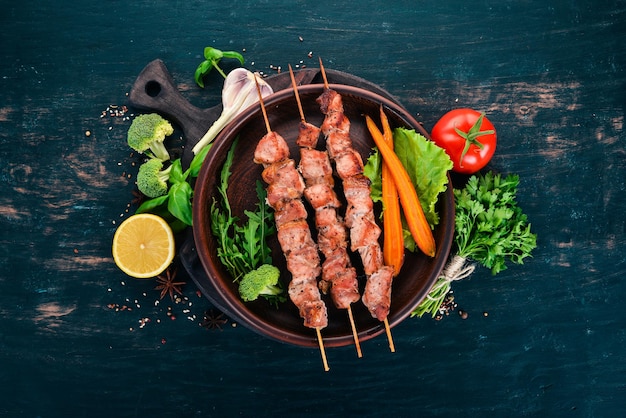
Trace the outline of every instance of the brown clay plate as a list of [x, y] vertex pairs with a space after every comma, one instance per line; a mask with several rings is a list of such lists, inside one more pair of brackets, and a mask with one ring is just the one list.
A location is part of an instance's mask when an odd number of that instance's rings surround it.
[[[242, 302], [238, 295], [237, 286], [221, 264], [216, 253], [216, 241], [211, 233], [209, 207], [214, 198], [220, 199], [216, 189], [225, 157], [235, 138], [239, 137], [229, 188], [229, 198], [235, 216], [245, 220], [244, 210], [253, 210], [257, 201], [255, 182], [261, 179], [262, 167], [253, 162], [253, 153], [259, 139], [267, 132], [260, 106], [254, 106], [243, 113], [220, 133], [206, 159], [195, 186], [193, 220], [193, 234], [198, 256], [221, 307], [234, 316], [245, 326], [261, 334], [279, 341], [301, 346], [314, 347], [318, 344], [315, 331], [304, 327], [296, 307], [288, 300], [277, 309], [262, 299], [249, 303]], [[402, 271], [394, 280], [392, 290], [392, 304], [388, 319], [391, 328], [408, 317], [427, 294], [439, 275], [449, 254], [454, 232], [454, 203], [452, 190], [449, 186], [447, 191], [441, 194], [438, 208], [441, 223], [434, 230], [437, 251], [434, 259], [419, 253], [407, 253]], [[374, 145], [366, 127], [364, 115], [370, 115], [378, 122], [379, 106], [383, 105], [392, 126], [413, 129], [428, 137], [421, 125], [401, 106], [379, 95], [357, 87], [330, 84], [332, 88], [342, 94], [345, 112], [351, 122], [351, 132], [354, 148], [358, 150], [365, 161]], [[277, 92], [264, 100], [271, 128], [285, 138], [289, 144], [292, 158], [299, 161], [299, 149], [296, 143], [300, 118], [294, 94], [290, 88]], [[325, 346], [329, 347], [349, 345], [354, 343], [347, 311], [335, 309], [329, 295], [324, 295], [328, 309], [328, 326], [321, 331]], [[309, 84], [298, 88], [306, 120], [320, 127], [324, 117], [315, 99], [324, 91], [321, 84]], [[371, 316], [361, 302], [356, 302], [352, 309], [360, 341], [366, 341], [384, 332], [383, 324]], [[285, 261], [275, 236], [270, 242], [274, 262], [282, 271], [281, 279], [286, 290], [290, 277]], [[353, 257], [353, 264], [359, 269], [359, 257]], [[360, 289], [364, 289], [365, 277], [360, 277]], [[324, 149], [323, 138], [318, 145], [318, 149]]]

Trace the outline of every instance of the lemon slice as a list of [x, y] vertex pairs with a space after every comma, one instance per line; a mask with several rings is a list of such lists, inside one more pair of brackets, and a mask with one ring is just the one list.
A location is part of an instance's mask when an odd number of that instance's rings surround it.
[[175, 252], [175, 242], [172, 230], [166, 221], [162, 218], [152, 214], [143, 213], [132, 215], [119, 225], [113, 237], [112, 252], [115, 263], [120, 269], [131, 277], [140, 278], [149, 278], [157, 276], [165, 270], [173, 260]]

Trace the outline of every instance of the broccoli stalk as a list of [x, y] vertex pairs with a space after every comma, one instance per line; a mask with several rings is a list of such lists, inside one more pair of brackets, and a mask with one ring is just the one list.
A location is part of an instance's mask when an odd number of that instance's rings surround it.
[[278, 280], [280, 275], [279, 269], [272, 265], [264, 264], [259, 267], [245, 274], [239, 283], [239, 293], [243, 301], [247, 302], [256, 300], [260, 296], [272, 301], [282, 301], [286, 298], [282, 297], [283, 290]]
[[127, 141], [129, 146], [138, 152], [144, 153], [153, 158], [157, 158], [163, 161], [169, 160], [170, 156], [164, 144], [165, 137], [173, 134], [173, 127], [169, 122], [156, 113], [138, 115], [133, 121], [127, 133]]
[[141, 165], [138, 171], [137, 178], [137, 187], [142, 193], [151, 198], [162, 196], [168, 193], [168, 182], [172, 166], [172, 165], [163, 170], [163, 162], [157, 158], [151, 158]]

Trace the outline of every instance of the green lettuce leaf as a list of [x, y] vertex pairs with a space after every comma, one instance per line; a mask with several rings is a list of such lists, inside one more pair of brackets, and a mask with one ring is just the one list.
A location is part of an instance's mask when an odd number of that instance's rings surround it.
[[428, 139], [412, 130], [404, 128], [396, 128], [393, 133], [395, 152], [407, 171], [413, 182], [427, 219], [431, 227], [439, 224], [439, 216], [435, 209], [439, 194], [446, 190], [448, 181], [448, 172], [454, 165], [444, 150]]
[[364, 170], [363, 171], [364, 175], [370, 179], [370, 195], [374, 203], [375, 202], [382, 202], [382, 157], [379, 152], [377, 147], [374, 147], [364, 166]]
[[[397, 128], [393, 130], [394, 146], [394, 151], [406, 169], [415, 187], [427, 220], [432, 227], [439, 225], [439, 216], [436, 210], [436, 205], [440, 193], [446, 191], [448, 180], [447, 173], [454, 165], [444, 150], [414, 130], [403, 128]], [[375, 147], [364, 167], [364, 173], [371, 181], [371, 196], [373, 201], [377, 202], [382, 200], [382, 190], [381, 173], [382, 157]], [[408, 229], [404, 227], [405, 247], [411, 251], [415, 251], [416, 245]]]

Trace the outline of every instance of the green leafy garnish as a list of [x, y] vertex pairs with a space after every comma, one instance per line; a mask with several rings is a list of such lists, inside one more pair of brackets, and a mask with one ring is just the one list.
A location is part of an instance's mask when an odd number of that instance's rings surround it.
[[473, 260], [490, 269], [494, 275], [507, 268], [505, 261], [509, 260], [520, 265], [536, 246], [536, 235], [532, 233], [526, 216], [516, 202], [517, 187], [519, 183], [519, 175], [509, 175], [503, 178], [498, 174], [489, 172], [483, 176], [472, 176], [464, 189], [454, 191], [456, 206], [456, 215], [455, 220], [456, 234], [455, 241], [458, 248], [457, 254], [464, 258]]
[[412, 314], [412, 316], [421, 316], [429, 312], [434, 318], [450, 289], [451, 282], [468, 276], [474, 268], [467, 270], [469, 262], [473, 261], [491, 270], [494, 275], [506, 269], [508, 261], [518, 264], [523, 264], [523, 260], [531, 255], [531, 251], [536, 247], [536, 234], [532, 233], [527, 217], [517, 203], [516, 198], [519, 176], [511, 174], [503, 178], [501, 175], [490, 172], [485, 174], [473, 175], [463, 189], [454, 189], [456, 209], [455, 220], [455, 234], [454, 243], [457, 251], [444, 271], [444, 275], [440, 277], [427, 297]]
[[180, 158], [173, 160], [169, 170], [168, 189], [167, 194], [151, 199], [144, 201], [137, 210], [136, 213], [151, 213], [158, 214], [166, 218], [171, 225], [176, 230], [180, 230], [192, 225], [192, 205], [193, 189], [190, 183], [192, 179], [197, 177], [203, 162], [211, 147], [209, 146], [203, 149], [201, 153], [195, 155], [190, 164], [189, 168], [183, 172]]
[[272, 264], [271, 250], [267, 243], [267, 238], [276, 232], [273, 220], [273, 215], [266, 201], [266, 191], [260, 181], [256, 181], [256, 191], [258, 199], [255, 211], [248, 210], [244, 212], [247, 218], [246, 222], [241, 224], [239, 219], [233, 214], [228, 197], [229, 180], [234, 156], [234, 151], [238, 142], [238, 138], [230, 148], [220, 174], [220, 180], [218, 190], [221, 200], [213, 199], [210, 210], [212, 232], [218, 241], [217, 255], [232, 277], [235, 282], [239, 280], [246, 274], [264, 264]]
[[244, 63], [244, 59], [242, 55], [235, 51], [224, 51], [211, 47], [205, 47], [204, 52], [204, 56], [205, 60], [200, 63], [195, 71], [194, 78], [197, 84], [202, 88], [204, 88], [204, 83], [203, 78], [214, 68], [226, 79], [226, 73], [220, 68], [218, 64], [222, 58], [237, 59], [242, 66]]
[[403, 128], [396, 128], [393, 135], [395, 152], [409, 174], [414, 184], [427, 219], [432, 226], [439, 224], [439, 216], [435, 209], [439, 194], [446, 190], [448, 179], [448, 171], [452, 168], [453, 163], [443, 149], [414, 131]]
[[[407, 171], [415, 187], [427, 220], [432, 227], [439, 223], [439, 216], [435, 208], [439, 195], [446, 190], [448, 179], [448, 172], [453, 166], [452, 162], [444, 150], [415, 131], [404, 128], [397, 128], [393, 130], [394, 151]], [[382, 188], [381, 175], [382, 159], [378, 151], [374, 150], [367, 162], [364, 169], [364, 173], [371, 181], [371, 196], [374, 201], [382, 201]], [[405, 247], [414, 252], [417, 246], [408, 229], [404, 227]]]

